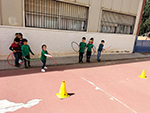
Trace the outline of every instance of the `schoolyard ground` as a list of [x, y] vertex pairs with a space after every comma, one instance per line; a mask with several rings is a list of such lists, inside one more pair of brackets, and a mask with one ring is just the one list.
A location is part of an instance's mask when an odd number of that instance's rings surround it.
[[[150, 62], [150, 58], [146, 58], [144, 59], [139, 59], [112, 61], [97, 63], [66, 65], [49, 67], [46, 73], [41, 73], [40, 70], [41, 68], [22, 69], [16, 70], [4, 70], [0, 71], [0, 101], [5, 99], [10, 102], [19, 103], [26, 103], [31, 100], [36, 99], [41, 99], [42, 101], [33, 106], [29, 108], [21, 108], [13, 112], [16, 113], [150, 113], [150, 92], [149, 88], [150, 84], [150, 78], [149, 80], [150, 73], [149, 66]], [[65, 80], [67, 91], [68, 93], [72, 94], [70, 97], [62, 100], [59, 99], [56, 95], [59, 91], [60, 86], [63, 80]], [[141, 73], [145, 68], [147, 79], [143, 79], [138, 77]], [[0, 106], [0, 113], [6, 113], [1, 110], [11, 109], [12, 106], [3, 107], [2, 109]]]

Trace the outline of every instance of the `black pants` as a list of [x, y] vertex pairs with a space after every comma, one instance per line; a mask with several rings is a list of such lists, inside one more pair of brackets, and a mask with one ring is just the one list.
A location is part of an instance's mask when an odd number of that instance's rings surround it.
[[43, 64], [42, 67], [43, 70], [46, 64], [46, 60], [41, 60]]
[[18, 66], [19, 65], [18, 61], [19, 63], [19, 59], [22, 59], [22, 53], [20, 52], [15, 52], [14, 54], [13, 52], [15, 59], [15, 66]]
[[27, 62], [26, 64], [27, 60], [25, 58], [29, 59], [28, 62], [28, 66], [30, 66], [30, 60], [29, 62], [30, 58], [30, 55], [26, 55], [24, 59], [24, 64], [26, 68], [27, 66]]
[[91, 52], [92, 51], [87, 51], [87, 55], [86, 53], [87, 57], [86, 61], [89, 62], [90, 62]]
[[79, 62], [83, 62], [82, 59], [83, 61], [83, 56], [84, 52], [79, 52]]

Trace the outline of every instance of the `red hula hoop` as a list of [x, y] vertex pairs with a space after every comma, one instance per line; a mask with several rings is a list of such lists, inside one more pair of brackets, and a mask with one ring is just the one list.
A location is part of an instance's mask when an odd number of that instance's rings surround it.
[[58, 62], [53, 58], [50, 59], [56, 64], [58, 64]]
[[[12, 58], [14, 62], [16, 60], [14, 59], [13, 54], [15, 52], [13, 52], [9, 54], [7, 58], [7, 63], [12, 66], [16, 66], [12, 64], [11, 64], [8, 59], [9, 59], [10, 55]], [[20, 63], [18, 64], [23, 64], [24, 62]]]

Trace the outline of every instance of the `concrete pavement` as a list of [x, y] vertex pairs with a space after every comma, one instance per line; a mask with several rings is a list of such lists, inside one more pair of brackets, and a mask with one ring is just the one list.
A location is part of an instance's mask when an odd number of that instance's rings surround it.
[[[132, 53], [130, 54], [102, 54], [101, 58], [101, 62], [113, 61], [122, 60], [135, 59], [150, 58], [150, 54], [133, 53]], [[57, 65], [66, 65], [77, 64], [78, 62], [78, 56], [70, 56], [68, 57], [54, 57], [55, 59], [58, 63]], [[11, 69], [16, 69], [18, 68], [9, 65], [6, 60], [0, 60], [0, 70]], [[42, 66], [42, 63], [39, 58], [37, 61], [32, 61], [31, 64], [32, 67], [38, 67]], [[49, 57], [47, 60], [47, 65], [50, 66], [54, 66], [56, 65]], [[96, 54], [95, 56], [91, 57], [91, 63], [93, 63], [97, 62], [96, 58]], [[10, 63], [14, 63], [14, 61], [13, 60], [9, 60]], [[85, 55], [83, 61], [86, 62], [86, 58]], [[19, 68], [24, 68], [24, 65], [23, 65]]]

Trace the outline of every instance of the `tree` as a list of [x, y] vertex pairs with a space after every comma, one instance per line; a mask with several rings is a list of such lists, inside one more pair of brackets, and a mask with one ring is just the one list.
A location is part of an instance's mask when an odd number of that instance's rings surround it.
[[139, 35], [144, 35], [142, 34], [150, 32], [150, 0], [146, 0], [145, 8], [144, 9], [143, 13], [142, 22], [140, 27], [140, 31]]

